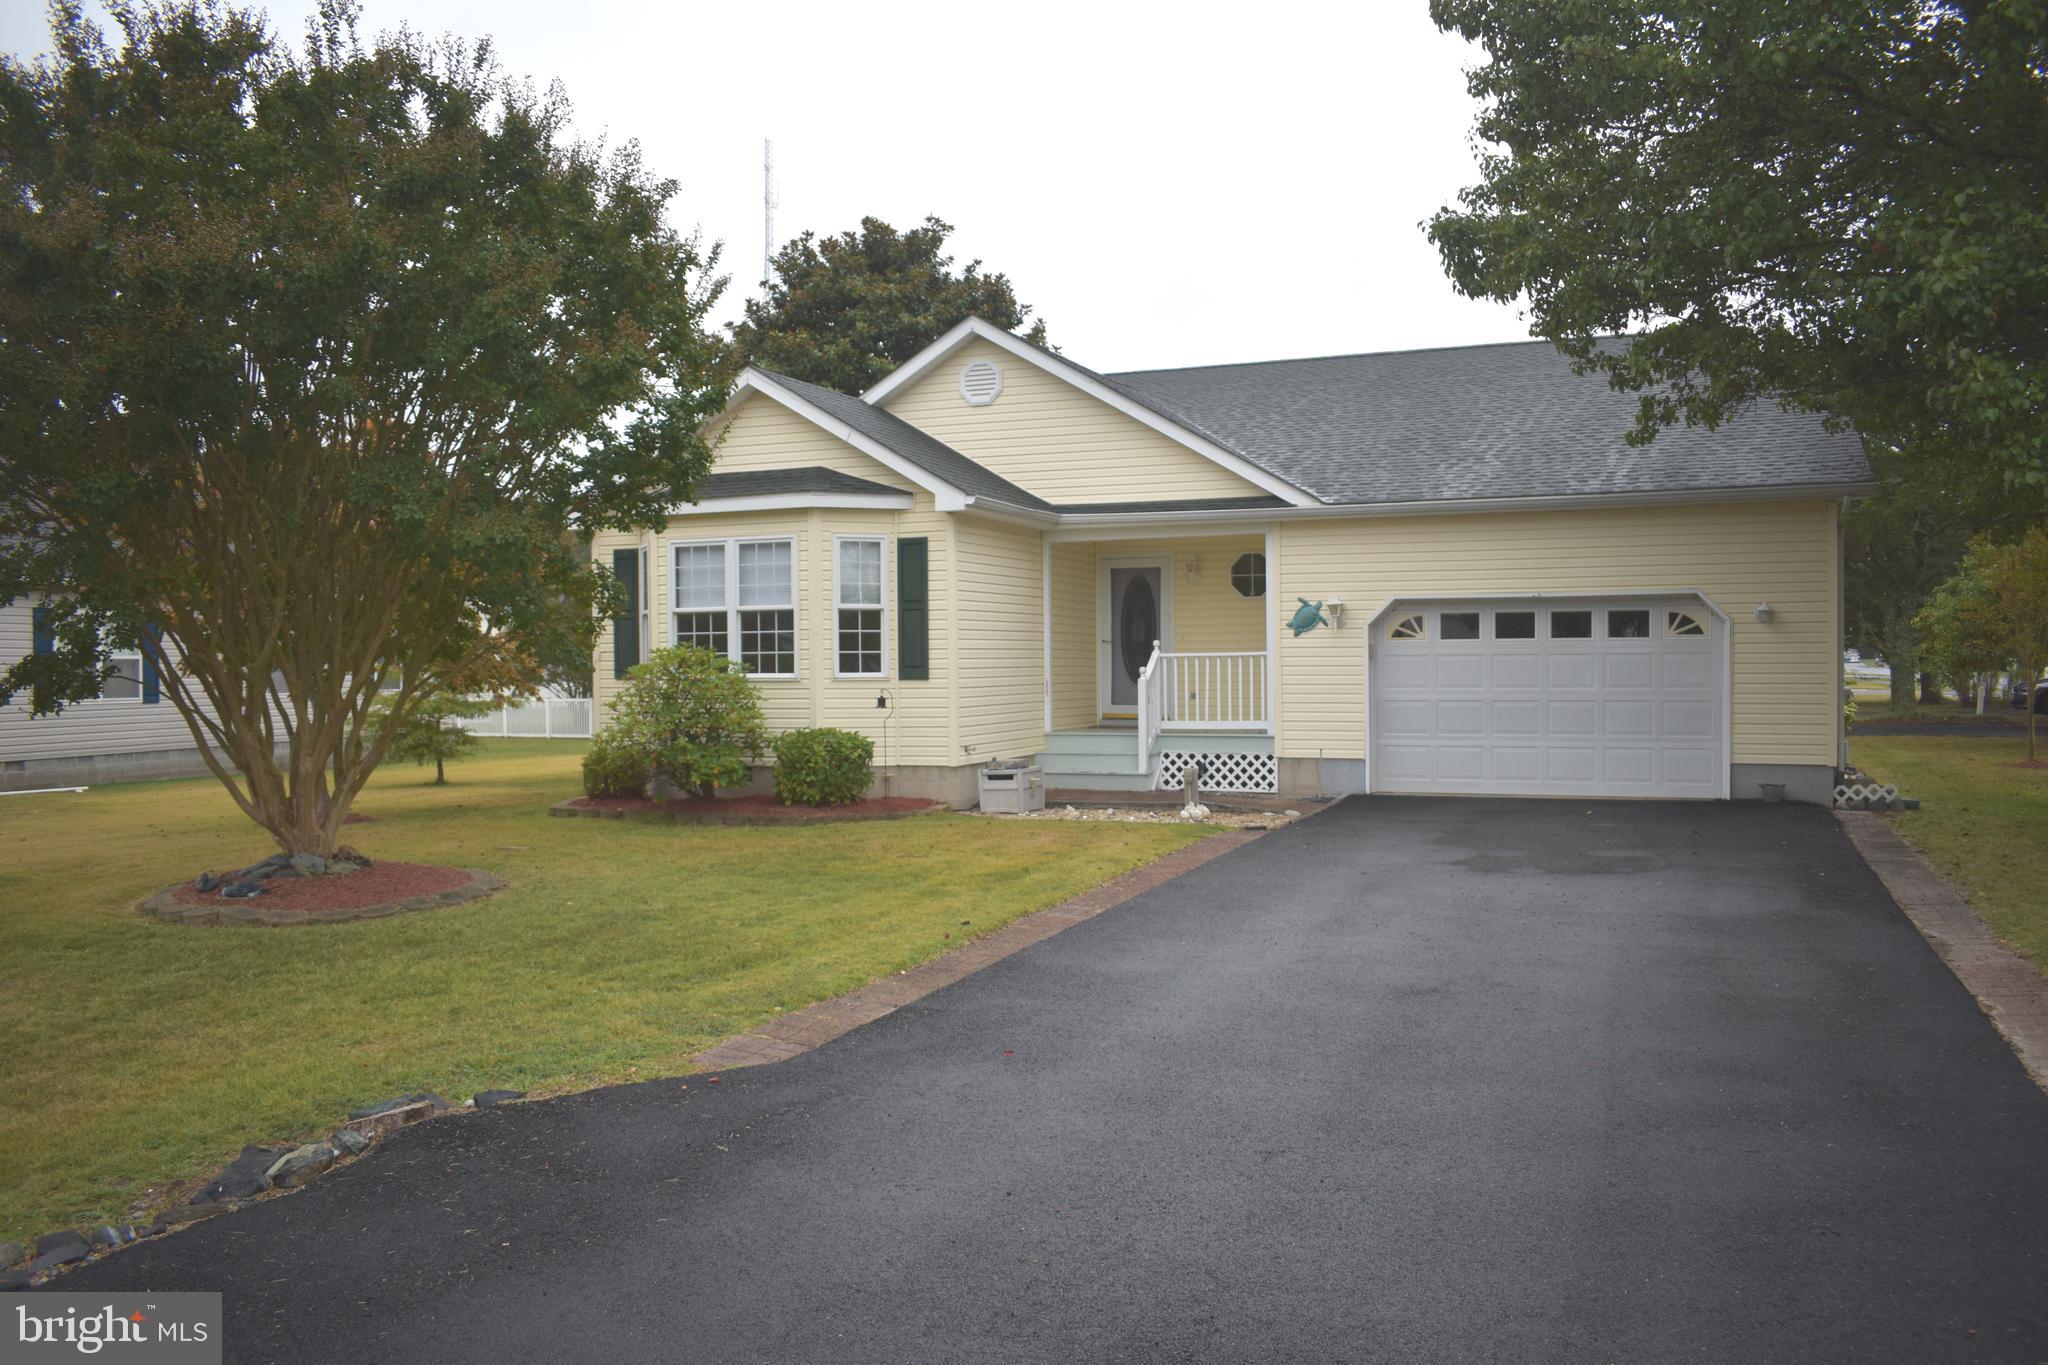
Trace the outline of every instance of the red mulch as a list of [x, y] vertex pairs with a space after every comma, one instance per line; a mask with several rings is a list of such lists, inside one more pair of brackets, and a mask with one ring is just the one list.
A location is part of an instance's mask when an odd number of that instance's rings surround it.
[[614, 798], [577, 797], [571, 804], [579, 808], [627, 812], [662, 811], [687, 818], [693, 816], [724, 816], [795, 823], [904, 814], [936, 808], [944, 804], [927, 799], [902, 797], [866, 798], [852, 803], [823, 807], [784, 804], [773, 795], [748, 795], [731, 797], [672, 799], [661, 803], [644, 797]]
[[2033, 770], [2048, 768], [2048, 760], [2036, 759], [2018, 761], [2007, 765], [2013, 767], [2022, 769]]
[[[378, 862], [354, 874], [305, 877], [287, 875], [268, 879], [263, 893], [252, 901], [273, 908], [312, 911], [355, 909], [451, 890], [469, 883], [470, 871], [453, 867], [395, 862]], [[240, 904], [245, 902], [222, 899], [217, 892], [201, 893], [188, 882], [175, 890], [176, 899], [189, 904]]]
[[376, 817], [358, 812], [352, 811], [344, 816], [343, 824], [359, 824], [375, 822]]

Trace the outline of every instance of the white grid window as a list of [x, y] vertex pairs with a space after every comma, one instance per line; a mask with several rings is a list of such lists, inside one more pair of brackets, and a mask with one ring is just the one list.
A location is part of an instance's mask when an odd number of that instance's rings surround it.
[[794, 544], [791, 540], [691, 542], [673, 545], [672, 604], [675, 643], [696, 645], [736, 659], [756, 677], [791, 678], [797, 675]]
[[115, 645], [109, 658], [116, 672], [104, 680], [98, 695], [99, 699], [140, 701], [143, 694], [142, 680], [143, 674], [142, 658], [138, 645]]
[[885, 541], [867, 538], [840, 538], [835, 542], [836, 670], [839, 677], [884, 677], [887, 667], [885, 646], [886, 616], [884, 558]]
[[741, 660], [753, 675], [792, 676], [796, 673], [793, 543], [788, 541], [742, 542], [736, 546], [738, 569], [738, 628]]

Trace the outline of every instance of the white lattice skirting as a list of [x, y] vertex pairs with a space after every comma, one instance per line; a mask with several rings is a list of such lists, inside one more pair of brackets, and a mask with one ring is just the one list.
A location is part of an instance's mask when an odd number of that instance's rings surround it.
[[1225, 793], [1273, 793], [1277, 791], [1277, 758], [1271, 754], [1228, 752], [1198, 752], [1167, 750], [1159, 755], [1156, 783], [1158, 790], [1180, 789], [1184, 769], [1191, 764], [1200, 764], [1203, 770], [1200, 791]]
[[1834, 793], [1835, 808], [1855, 810], [1872, 809], [1883, 810], [1899, 805], [1899, 792], [1896, 785], [1865, 782], [1837, 784]]

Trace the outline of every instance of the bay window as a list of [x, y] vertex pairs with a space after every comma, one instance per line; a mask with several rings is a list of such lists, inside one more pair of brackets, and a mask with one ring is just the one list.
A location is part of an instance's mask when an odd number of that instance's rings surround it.
[[742, 662], [752, 677], [793, 678], [797, 675], [794, 542], [787, 538], [675, 543], [672, 547], [672, 585], [673, 643], [698, 645]]
[[841, 537], [835, 538], [836, 675], [843, 677], [883, 677], [887, 674], [885, 600], [884, 539], [877, 537]]

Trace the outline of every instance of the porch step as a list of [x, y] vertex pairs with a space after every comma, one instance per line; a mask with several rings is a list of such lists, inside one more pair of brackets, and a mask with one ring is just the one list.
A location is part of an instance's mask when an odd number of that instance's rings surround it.
[[1098, 791], [1125, 791], [1138, 792], [1152, 790], [1152, 780], [1127, 768], [1112, 772], [1093, 771], [1053, 766], [1046, 763], [1047, 755], [1041, 754], [1037, 760], [1043, 769], [1047, 789], [1065, 788]]
[[1090, 729], [1047, 732], [1044, 753], [1077, 757], [1120, 756], [1130, 765], [1136, 765], [1137, 739], [1135, 730]]

